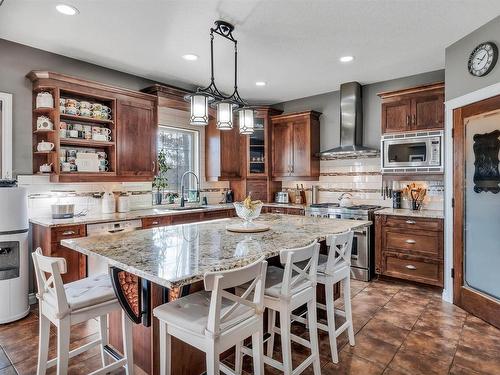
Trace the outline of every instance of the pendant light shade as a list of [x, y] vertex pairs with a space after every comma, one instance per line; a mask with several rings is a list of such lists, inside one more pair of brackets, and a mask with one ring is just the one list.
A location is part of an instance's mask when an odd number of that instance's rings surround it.
[[220, 130], [231, 130], [233, 127], [233, 103], [226, 101], [221, 101], [216, 104], [217, 112], [217, 128]]
[[209, 95], [202, 93], [194, 93], [189, 96], [191, 107], [190, 125], [208, 125], [209, 120], [208, 109], [208, 103], [211, 98]]
[[246, 135], [253, 134], [254, 130], [254, 116], [255, 112], [252, 108], [246, 107], [244, 107], [238, 110], [239, 122], [239, 130], [240, 134], [244, 134]]

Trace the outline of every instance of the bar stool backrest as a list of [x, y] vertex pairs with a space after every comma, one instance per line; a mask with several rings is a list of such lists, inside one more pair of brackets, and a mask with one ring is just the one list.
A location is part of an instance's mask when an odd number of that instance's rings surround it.
[[[234, 326], [255, 315], [263, 314], [264, 308], [263, 300], [264, 300], [265, 279], [267, 267], [267, 263], [263, 257], [255, 262], [244, 267], [232, 270], [212, 272], [206, 273], [204, 277], [205, 290], [212, 292], [207, 327], [207, 331], [213, 335], [217, 335], [222, 331], [230, 327]], [[243, 294], [239, 295], [234, 294], [234, 288], [252, 281]], [[228, 309], [226, 308], [222, 314], [223, 299], [233, 302]], [[250, 307], [250, 309], [244, 309], [244, 314], [240, 308], [245, 306]], [[227, 291], [232, 289], [233, 292]]]
[[46, 295], [51, 295], [54, 302], [50, 303], [51, 307], [55, 301], [54, 312], [56, 317], [61, 317], [65, 315], [70, 311], [61, 275], [67, 272], [66, 260], [63, 258], [49, 257], [42, 254], [41, 248], [37, 248], [32, 254], [38, 290], [37, 296], [41, 303], [47, 299]]
[[[299, 290], [304, 288], [303, 281], [309, 282], [312, 287], [316, 285], [317, 266], [320, 246], [316, 239], [314, 242], [304, 247], [298, 248], [281, 250], [280, 255], [280, 261], [284, 266], [284, 272], [281, 290], [281, 294], [286, 297], [289, 297], [293, 295]], [[306, 266], [301, 267], [297, 264], [299, 263]]]
[[334, 270], [341, 262], [345, 262], [348, 268], [351, 264], [351, 258], [353, 238], [354, 232], [350, 231], [348, 232], [342, 233], [334, 235], [331, 235], [326, 238], [326, 243], [329, 248], [327, 263], [325, 273], [328, 275], [333, 275]]

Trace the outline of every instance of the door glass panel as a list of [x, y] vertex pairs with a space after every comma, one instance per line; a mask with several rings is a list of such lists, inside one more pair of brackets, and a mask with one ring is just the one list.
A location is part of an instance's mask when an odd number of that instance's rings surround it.
[[466, 286], [500, 300], [500, 185], [499, 164], [500, 138], [500, 111], [486, 116], [479, 116], [465, 119], [465, 179], [464, 204], [465, 208], [464, 243], [464, 278]]
[[421, 162], [426, 161], [427, 150], [426, 149], [426, 142], [413, 142], [411, 143], [398, 143], [389, 145], [388, 150], [388, 156], [389, 162], [394, 163], [404, 163]]
[[250, 174], [261, 174], [265, 173], [265, 143], [264, 122], [264, 118], [254, 118], [254, 133], [249, 136], [249, 159], [250, 166], [249, 170]]

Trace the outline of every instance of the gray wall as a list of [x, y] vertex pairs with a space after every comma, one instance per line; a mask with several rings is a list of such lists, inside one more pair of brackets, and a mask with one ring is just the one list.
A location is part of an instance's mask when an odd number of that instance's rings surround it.
[[[387, 81], [380, 82], [363, 86], [362, 93], [363, 97], [364, 139], [364, 144], [371, 147], [379, 148], [380, 144], [381, 126], [380, 122], [381, 118], [381, 103], [380, 99], [377, 95], [378, 92], [396, 90], [419, 85], [443, 81], [445, 76], [444, 70], [440, 70]], [[321, 125], [321, 150], [326, 150], [340, 145], [340, 115], [339, 90], [327, 93], [313, 96], [277, 104], [275, 107], [282, 109], [286, 113], [309, 110], [319, 111], [323, 114], [320, 119]]]
[[445, 55], [446, 99], [449, 100], [488, 86], [500, 82], [500, 61], [487, 76], [481, 77], [475, 77], [468, 73], [467, 63], [469, 56], [473, 49], [482, 42], [491, 41], [496, 43], [500, 48], [500, 16], [499, 16], [463, 38], [446, 48]]
[[32, 137], [31, 120], [32, 95], [31, 82], [24, 76], [32, 70], [48, 70], [75, 76], [135, 90], [139, 90], [154, 83], [149, 80], [84, 62], [12, 42], [0, 39], [0, 92], [13, 93], [13, 174], [32, 174], [32, 150], [31, 141]]

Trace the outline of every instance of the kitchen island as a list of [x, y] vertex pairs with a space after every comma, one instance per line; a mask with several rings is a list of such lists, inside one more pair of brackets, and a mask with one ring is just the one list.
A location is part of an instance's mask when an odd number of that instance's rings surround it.
[[[119, 234], [63, 240], [61, 245], [86, 255], [100, 257], [102, 261], [109, 265], [116, 293], [126, 311], [137, 324], [134, 328], [134, 347], [135, 363], [149, 374], [158, 374], [159, 344], [157, 323], [152, 316], [152, 309], [157, 306], [186, 294], [203, 288], [203, 275], [209, 271], [233, 269], [250, 263], [262, 256], [272, 260], [281, 249], [304, 246], [315, 240], [323, 241], [328, 235], [361, 228], [372, 223], [368, 221], [352, 220], [337, 220], [300, 216], [264, 214], [255, 221], [270, 226], [270, 231], [258, 233], [234, 233], [226, 230], [226, 225], [241, 222], [238, 218], [224, 219], [188, 224], [168, 226]], [[174, 339], [172, 348], [173, 358], [173, 374], [200, 374], [204, 368], [204, 355], [195, 349]], [[110, 342], [117, 350], [121, 350], [121, 337], [119, 316], [111, 316], [110, 321]]]

